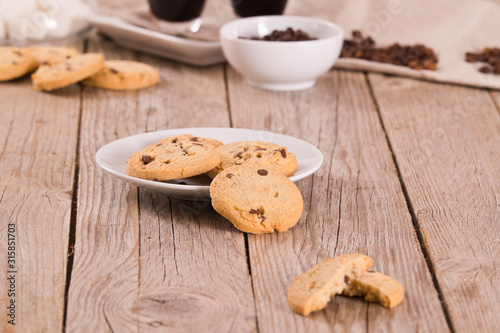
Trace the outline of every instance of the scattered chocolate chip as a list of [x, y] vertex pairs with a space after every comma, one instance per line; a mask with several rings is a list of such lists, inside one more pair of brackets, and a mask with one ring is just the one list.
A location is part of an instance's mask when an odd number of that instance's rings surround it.
[[280, 148], [281, 156], [284, 158], [288, 157], [287, 156], [286, 151], [283, 147], [281, 150]]
[[202, 146], [203, 148], [203, 144], [199, 143], [195, 143], [192, 145]]
[[244, 163], [241, 163], [235, 162], [235, 165], [242, 165]]
[[67, 54], [66, 59], [70, 59], [71, 57], [72, 56], [68, 55]]
[[198, 142], [199, 140], [199, 138], [198, 137], [194, 137], [190, 139], [191, 141]]
[[492, 68], [491, 67], [486, 65], [487, 66], [483, 66], [479, 68], [479, 72], [483, 73], [488, 74], [492, 72]]
[[243, 152], [239, 152], [235, 155], [239, 158], [243, 158], [242, 157]]
[[111, 73], [116, 74], [120, 73], [116, 70], [117, 69], [111, 68], [109, 69]]
[[175, 144], [178, 140], [177, 139], [173, 139], [172, 142], [173, 143]]
[[231, 178], [235, 175], [231, 173], [227, 173], [229, 174], [226, 174], [226, 177], [230, 179]]
[[369, 273], [374, 273], [375, 271], [376, 270], [370, 269], [366, 271]]
[[148, 164], [153, 160], [151, 156], [149, 155], [142, 155], [141, 159], [144, 164], [146, 165]]
[[46, 66], [44, 65], [48, 65], [50, 64], [46, 61], [44, 61], [39, 65]]
[[259, 169], [257, 172], [258, 174], [262, 176], [266, 176], [268, 173], [268, 171], [264, 169]]
[[350, 283], [350, 279], [349, 276], [345, 275], [347, 276], [344, 276], [344, 281], [347, 285], [348, 284]]
[[251, 37], [239, 37], [245, 39], [257, 40], [268, 41], [278, 41], [282, 42], [303, 41], [316, 40], [317, 38], [312, 37], [307, 33], [300, 29], [295, 30], [289, 26], [286, 30], [274, 30], [269, 34], [262, 37], [255, 36]]
[[261, 222], [264, 222], [266, 219], [267, 218], [263, 215], [261, 215], [260, 218], [261, 218]]
[[256, 151], [266, 151], [266, 148], [263, 148], [259, 147], [254, 150]]
[[249, 213], [251, 214], [255, 214], [259, 215], [261, 214], [260, 209], [250, 209]]
[[345, 39], [341, 53], [341, 57], [346, 58], [355, 58], [407, 67], [418, 70], [426, 69], [427, 70], [436, 70], [438, 60], [436, 55], [433, 50], [421, 44], [409, 46], [403, 46], [397, 43], [391, 45], [386, 47], [375, 47], [375, 41], [369, 36], [363, 38], [361, 31], [357, 30], [352, 32], [352, 40]]
[[188, 153], [189, 152], [185, 149], [182, 149], [183, 155], [187, 155]]

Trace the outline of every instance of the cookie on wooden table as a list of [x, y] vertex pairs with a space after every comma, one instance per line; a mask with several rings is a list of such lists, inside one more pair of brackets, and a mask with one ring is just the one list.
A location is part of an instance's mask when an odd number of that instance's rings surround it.
[[104, 65], [104, 58], [102, 54], [98, 53], [89, 53], [79, 55], [73, 58], [68, 59], [61, 63], [54, 65], [41, 65], [38, 69], [32, 76], [33, 85], [36, 90], [48, 91], [64, 87], [82, 80], [98, 72]]
[[273, 143], [265, 142], [248, 141], [246, 142], [238, 142], [226, 144], [218, 148], [219, 153], [221, 156], [221, 164], [206, 174], [213, 179], [218, 173], [227, 168], [237, 165], [248, 163], [255, 163], [263, 167], [271, 168], [282, 173], [286, 176], [292, 176], [298, 167], [298, 163], [294, 154], [289, 152], [287, 148]]
[[12, 47], [0, 47], [0, 81], [5, 81], [14, 79], [20, 77], [33, 71], [38, 67], [38, 63], [33, 55], [27, 51], [23, 49]]
[[202, 174], [210, 170], [220, 162], [220, 158], [216, 148], [223, 143], [213, 139], [197, 137], [189, 134], [184, 134], [166, 138], [135, 153], [130, 157], [127, 163], [126, 170], [127, 174], [134, 177], [150, 180], [168, 180], [180, 178], [184, 178]]
[[147, 64], [134, 61], [118, 60], [105, 61], [105, 67], [95, 74], [83, 81], [85, 85], [114, 90], [135, 90], [149, 87], [159, 83], [159, 73], [155, 68]]
[[302, 315], [307, 316], [312, 312], [325, 308], [331, 297], [337, 294], [341, 294], [350, 282], [362, 274], [372, 266], [372, 261], [370, 257], [359, 254], [345, 254], [338, 257], [330, 258], [325, 260], [304, 273], [295, 277], [289, 288], [287, 296], [289, 304], [292, 310]]
[[235, 227], [244, 232], [259, 234], [285, 231], [294, 226], [299, 220], [303, 211], [303, 198], [297, 186], [287, 177], [281, 173], [270, 168], [248, 163], [244, 165], [231, 167], [220, 172], [213, 180], [210, 186], [210, 195], [213, 208], [232, 223]]
[[78, 50], [74, 47], [70, 46], [61, 46], [39, 45], [31, 46], [26, 48], [27, 51], [34, 55], [39, 65], [54, 65], [65, 61], [68, 59], [76, 57], [80, 54]]
[[391, 308], [396, 306], [402, 302], [404, 298], [404, 291], [402, 285], [397, 281], [388, 276], [378, 272], [372, 272], [370, 271], [358, 276], [354, 279], [350, 280], [346, 288], [343, 292], [344, 295], [351, 296], [359, 296], [364, 297], [365, 300], [371, 302], [377, 302], [386, 307]]

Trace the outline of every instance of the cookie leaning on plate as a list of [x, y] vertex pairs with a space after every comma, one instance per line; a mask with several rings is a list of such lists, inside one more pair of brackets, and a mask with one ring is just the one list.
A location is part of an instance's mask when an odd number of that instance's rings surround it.
[[33, 71], [38, 67], [38, 63], [35, 58], [32, 54], [23, 49], [12, 47], [0, 47], [0, 81], [5, 81], [14, 79], [22, 76]]
[[190, 177], [204, 173], [210, 170], [220, 163], [220, 158], [216, 148], [223, 143], [213, 139], [197, 137], [189, 134], [184, 134], [166, 138], [135, 153], [130, 157], [127, 163], [126, 171], [129, 176], [150, 180], [167, 180]]
[[135, 90], [153, 86], [159, 82], [159, 73], [155, 68], [147, 64], [134, 61], [116, 60], [105, 61], [104, 68], [82, 82], [83, 84], [96, 87], [114, 90]]
[[217, 212], [229, 220], [235, 227], [244, 232], [259, 234], [263, 233], [282, 232], [287, 230], [295, 225], [301, 217], [303, 210], [303, 201], [302, 196], [298, 188], [288, 177], [277, 171], [254, 164], [250, 163], [239, 166], [234, 166], [221, 171], [213, 180], [210, 186], [210, 194], [212, 205]]
[[65, 61], [68, 59], [76, 57], [80, 54], [78, 50], [74, 47], [70, 46], [61, 46], [39, 45], [34, 45], [26, 48], [26, 50], [32, 54], [36, 59], [39, 65], [54, 65]]
[[98, 53], [87, 53], [68, 59], [61, 63], [52, 66], [50, 65], [42, 65], [32, 76], [33, 85], [36, 90], [48, 91], [64, 87], [82, 80], [98, 72], [104, 65], [104, 58], [102, 54]]
[[271, 168], [282, 173], [286, 176], [292, 176], [298, 167], [297, 159], [293, 153], [288, 152], [287, 148], [273, 143], [265, 142], [248, 141], [246, 142], [238, 142], [226, 144], [218, 148], [219, 153], [221, 156], [221, 163], [215, 168], [207, 173], [209, 177], [214, 178], [220, 172], [225, 169], [236, 165], [240, 165], [246, 163], [255, 163], [263, 167]]

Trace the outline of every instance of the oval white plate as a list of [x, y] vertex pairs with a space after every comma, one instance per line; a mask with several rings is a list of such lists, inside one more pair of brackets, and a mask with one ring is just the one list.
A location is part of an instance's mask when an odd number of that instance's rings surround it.
[[105, 171], [117, 177], [134, 185], [155, 191], [161, 192], [169, 196], [182, 199], [199, 200], [209, 200], [209, 190], [210, 178], [204, 175], [189, 178], [172, 180], [168, 183], [145, 180], [126, 175], [126, 164], [129, 158], [133, 153], [142, 149], [149, 145], [157, 142], [164, 138], [182, 134], [191, 134], [197, 136], [216, 139], [224, 143], [244, 141], [262, 141], [275, 143], [286, 147], [290, 152], [294, 153], [298, 161], [298, 169], [290, 179], [295, 182], [314, 173], [322, 165], [323, 157], [321, 153], [316, 147], [305, 141], [289, 136], [271, 132], [236, 128], [185, 128], [157, 131], [131, 136], [114, 141], [102, 147], [96, 154], [95, 158], [98, 165]]

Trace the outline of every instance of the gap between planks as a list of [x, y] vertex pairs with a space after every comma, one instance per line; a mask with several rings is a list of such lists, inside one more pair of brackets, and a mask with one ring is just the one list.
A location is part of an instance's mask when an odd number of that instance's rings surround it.
[[379, 105], [373, 91], [372, 85], [367, 72], [364, 72], [365, 79], [372, 99], [385, 137], [389, 149], [396, 169], [398, 178], [404, 195], [408, 210], [411, 216], [412, 223], [419, 243], [427, 266], [431, 276], [435, 288], [437, 292], [446, 321], [449, 328], [452, 333], [456, 332], [452, 322], [450, 312], [440, 285], [437, 276], [435, 269], [431, 260], [429, 251], [425, 243], [421, 229], [408, 193], [406, 185], [402, 177], [401, 172], [384, 124], [380, 111]]
[[[82, 119], [83, 99], [83, 88], [80, 86], [79, 97], [79, 110], [77, 130], [77, 137], [75, 149], [76, 149], [75, 156], [75, 166], [72, 189], [72, 197], [70, 213], [70, 221], [68, 239], [67, 259], [65, 283], [64, 298], [63, 320], [62, 325], [62, 332], [66, 332], [67, 309], [68, 301], [68, 296], [74, 261], [74, 257], [76, 238], [76, 228], [78, 200], [79, 178], [79, 174], [80, 140]], [[88, 40], [84, 39], [82, 53], [86, 53], [88, 48]]]

